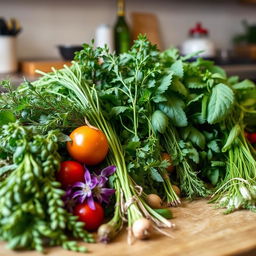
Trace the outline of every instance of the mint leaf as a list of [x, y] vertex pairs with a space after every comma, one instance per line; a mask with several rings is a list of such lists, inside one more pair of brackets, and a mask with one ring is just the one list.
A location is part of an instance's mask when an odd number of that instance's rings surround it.
[[157, 170], [158, 169], [152, 168], [150, 168], [151, 175], [152, 179], [158, 182], [164, 182], [164, 181], [162, 177]]
[[156, 93], [158, 94], [162, 94], [166, 91], [167, 91], [170, 85], [171, 85], [173, 74], [173, 72], [170, 72], [168, 75], [164, 76], [159, 87], [157, 89]]
[[176, 80], [175, 78], [170, 88], [171, 90], [176, 92], [185, 97], [187, 97], [189, 93], [187, 89], [184, 85], [184, 84], [180, 82], [180, 80], [176, 78]]
[[9, 123], [17, 121], [16, 120], [16, 118], [12, 112], [13, 111], [7, 110], [1, 110], [0, 113], [0, 125], [4, 125]]
[[223, 120], [230, 111], [232, 108], [234, 101], [234, 94], [232, 90], [226, 85], [222, 83], [218, 83], [212, 90], [212, 93], [211, 93], [207, 111], [207, 119], [208, 123], [213, 124]]
[[174, 62], [171, 67], [172, 68], [170, 68], [172, 72], [173, 70], [174, 75], [178, 76], [179, 78], [183, 78], [184, 74], [183, 64], [181, 60], [177, 60], [179, 61]]
[[157, 131], [162, 134], [164, 133], [168, 125], [168, 118], [162, 111], [158, 110], [157, 110], [153, 113], [152, 118], [152, 125], [154, 130]]
[[186, 80], [186, 84], [188, 88], [193, 89], [201, 89], [206, 87], [207, 85], [208, 84], [204, 83], [197, 78], [190, 78]]
[[156, 103], [164, 102], [167, 101], [167, 97], [163, 95], [157, 95], [153, 97], [152, 100]]
[[241, 82], [237, 83], [233, 85], [232, 86], [233, 89], [240, 90], [251, 89], [255, 88], [255, 84], [251, 81], [247, 79], [245, 80], [244, 80]]
[[169, 96], [168, 101], [169, 102], [159, 104], [159, 106], [160, 110], [164, 113], [170, 118], [174, 125], [180, 127], [184, 127], [188, 124], [186, 115], [183, 109], [184, 107], [184, 102], [180, 99], [174, 96]]

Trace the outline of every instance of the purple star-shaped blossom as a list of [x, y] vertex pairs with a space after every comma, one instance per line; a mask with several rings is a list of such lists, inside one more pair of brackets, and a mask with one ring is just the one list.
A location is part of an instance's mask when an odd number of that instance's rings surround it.
[[106, 184], [108, 180], [108, 176], [112, 175], [116, 170], [116, 166], [108, 166], [101, 171], [100, 175], [91, 175], [88, 169], [85, 166], [84, 182], [77, 182], [67, 191], [66, 196], [67, 194], [67, 199], [78, 201], [80, 203], [82, 203], [86, 201], [91, 209], [94, 210], [96, 209], [94, 201], [94, 197], [100, 203], [104, 202], [109, 204], [109, 200], [111, 196], [116, 192], [114, 191], [116, 190], [105, 187]]
[[107, 177], [111, 175], [116, 171], [116, 167], [114, 166], [108, 166], [102, 170], [99, 176], [96, 176], [98, 181], [98, 182], [97, 186], [93, 189], [93, 193], [94, 195], [100, 203], [105, 202], [105, 203], [109, 203], [109, 200], [112, 194], [113, 195], [115, 193], [115, 189], [112, 189], [104, 187], [108, 179]]
[[96, 208], [94, 203], [92, 190], [96, 187], [98, 183], [98, 179], [94, 176], [91, 176], [91, 175], [88, 169], [85, 166], [85, 172], [84, 176], [85, 182], [76, 182], [72, 187], [72, 189], [78, 189], [73, 193], [72, 198], [74, 199], [78, 198], [77, 199], [79, 203], [83, 203], [86, 199], [88, 204], [91, 209], [95, 210]]

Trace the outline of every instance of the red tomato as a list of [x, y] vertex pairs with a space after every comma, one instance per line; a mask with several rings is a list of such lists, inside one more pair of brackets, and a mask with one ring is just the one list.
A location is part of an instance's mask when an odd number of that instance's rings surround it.
[[74, 210], [74, 214], [79, 217], [79, 221], [84, 222], [85, 224], [85, 229], [88, 231], [94, 231], [103, 223], [104, 217], [104, 211], [102, 207], [99, 203], [95, 202], [95, 205], [96, 209], [94, 210], [91, 209], [87, 203], [80, 204], [76, 206]]
[[108, 152], [108, 142], [106, 137], [104, 133], [100, 130], [92, 127], [86, 126], [81, 126], [76, 129], [70, 134], [71, 142], [67, 142], [67, 149], [70, 155], [76, 160], [80, 162], [84, 163], [88, 165], [96, 165], [103, 161], [106, 156]]
[[85, 171], [83, 167], [80, 163], [73, 161], [65, 161], [61, 163], [61, 164], [59, 172], [57, 174], [57, 180], [60, 181], [63, 187], [66, 188], [71, 185], [72, 185], [76, 182], [80, 182], [79, 181], [83, 182], [84, 180], [84, 173]]
[[248, 138], [249, 141], [253, 144], [255, 144], [256, 142], [256, 134], [254, 131], [253, 133], [249, 133]]

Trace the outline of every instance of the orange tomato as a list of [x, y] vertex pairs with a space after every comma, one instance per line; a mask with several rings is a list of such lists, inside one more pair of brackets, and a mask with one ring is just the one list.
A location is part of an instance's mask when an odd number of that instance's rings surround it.
[[161, 154], [162, 160], [166, 160], [171, 164], [165, 169], [169, 172], [173, 172], [175, 168], [176, 167], [172, 165], [172, 161], [171, 156], [167, 153], [163, 153]]
[[84, 163], [88, 165], [96, 165], [104, 160], [108, 152], [109, 147], [107, 139], [104, 133], [99, 129], [87, 126], [82, 126], [75, 129], [70, 135], [71, 141], [67, 143], [67, 149], [71, 157], [80, 162]]

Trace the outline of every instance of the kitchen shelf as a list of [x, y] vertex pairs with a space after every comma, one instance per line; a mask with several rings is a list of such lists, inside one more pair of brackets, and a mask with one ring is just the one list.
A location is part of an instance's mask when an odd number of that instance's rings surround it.
[[[151, 239], [147, 241], [135, 241], [133, 245], [129, 246], [126, 241], [127, 237], [125, 231], [110, 244], [106, 245], [102, 244], [85, 244], [92, 253], [87, 255], [100, 256], [110, 255], [113, 256], [140, 256], [144, 255], [151, 256], [225, 256], [229, 255], [250, 256], [256, 255], [256, 213], [244, 210], [234, 212], [228, 215], [224, 215], [222, 209], [214, 209], [213, 204], [208, 204], [206, 200], [198, 200], [191, 202], [183, 202], [182, 207], [172, 208], [174, 218], [172, 221], [177, 227], [169, 232], [174, 236], [171, 238], [155, 233]], [[15, 252], [5, 249], [5, 242], [0, 242], [0, 255], [7, 256], [41, 256], [42, 254], [35, 252]], [[81, 256], [82, 254], [63, 250], [59, 247], [48, 249], [47, 256]]]

